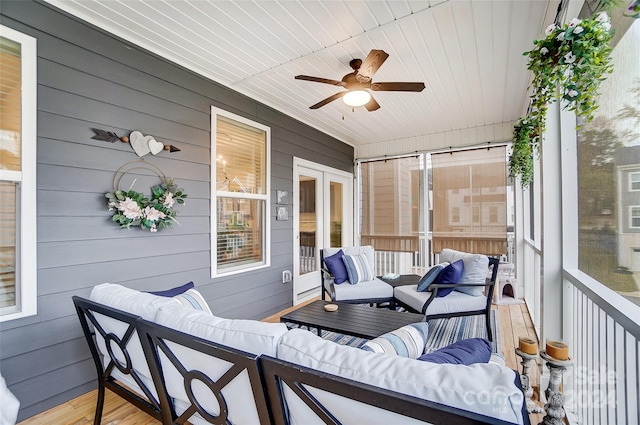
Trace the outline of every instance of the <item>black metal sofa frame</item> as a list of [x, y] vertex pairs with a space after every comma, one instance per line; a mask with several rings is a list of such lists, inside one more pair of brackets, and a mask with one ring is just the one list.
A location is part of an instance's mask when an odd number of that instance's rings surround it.
[[[308, 388], [315, 388], [380, 408], [398, 414], [436, 424], [507, 424], [504, 421], [365, 384], [311, 369], [264, 355], [258, 356], [198, 338], [145, 320], [130, 314], [74, 295], [73, 300], [86, 339], [96, 366], [98, 377], [98, 394], [94, 424], [99, 425], [101, 421], [105, 389], [111, 390], [164, 424], [183, 424], [196, 411], [210, 424], [230, 424], [228, 407], [221, 389], [240, 374], [247, 373], [251, 384], [252, 393], [260, 424], [290, 425], [290, 421], [283, 392], [284, 385], [292, 389], [325, 424], [340, 424], [331, 411], [312, 395]], [[173, 353], [171, 347], [185, 347], [228, 362], [231, 366], [228, 371], [215, 381], [199, 370], [187, 370]], [[165, 382], [160, 352], [181, 372], [185, 389], [191, 402], [190, 406], [179, 418]], [[134, 364], [127, 347], [135, 340], [136, 332], [142, 346], [146, 362], [152, 377], [157, 396], [148, 388], [138, 374], [139, 365]], [[211, 391], [211, 396], [216, 398], [221, 411], [216, 415], [208, 412], [194, 395], [191, 386], [194, 380], [204, 383]], [[146, 400], [116, 380], [112, 375], [114, 368], [131, 376], [144, 392]], [[121, 322], [127, 326], [126, 332], [120, 337], [105, 331], [100, 322], [100, 315]], [[111, 358], [105, 367], [96, 342], [97, 333], [107, 341], [107, 350]], [[126, 360], [126, 364], [114, 360], [115, 348]], [[523, 405], [523, 417], [525, 424], [529, 424], [529, 418]]]

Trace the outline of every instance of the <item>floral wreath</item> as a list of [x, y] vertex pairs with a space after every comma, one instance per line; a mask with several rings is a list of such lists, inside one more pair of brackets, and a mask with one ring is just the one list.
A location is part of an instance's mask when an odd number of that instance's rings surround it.
[[[133, 167], [123, 171], [126, 167], [139, 161], [128, 162], [118, 169], [114, 175], [113, 190], [104, 194], [108, 201], [108, 211], [114, 211], [112, 221], [119, 224], [121, 228], [139, 227], [155, 233], [159, 229], [168, 227], [172, 228], [174, 222], [180, 225], [176, 218], [177, 212], [173, 208], [175, 204], [184, 204], [187, 196], [183, 189], [177, 187], [172, 178], [167, 178], [157, 166], [145, 162], [141, 159], [144, 165]], [[142, 193], [132, 190], [135, 180], [126, 192], [119, 189], [121, 179], [131, 170], [144, 169], [152, 171], [161, 178], [162, 183], [151, 187], [151, 198], [145, 197]]]

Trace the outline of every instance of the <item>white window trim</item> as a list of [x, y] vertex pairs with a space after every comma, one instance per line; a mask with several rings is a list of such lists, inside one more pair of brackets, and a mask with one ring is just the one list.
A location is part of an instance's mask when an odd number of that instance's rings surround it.
[[[211, 204], [210, 224], [211, 232], [211, 246], [210, 250], [211, 266], [211, 277], [213, 278], [232, 275], [270, 267], [271, 207], [271, 192], [270, 188], [271, 176], [270, 170], [271, 166], [271, 132], [269, 127], [219, 108], [212, 106], [211, 111]], [[217, 147], [216, 140], [218, 115], [231, 119], [261, 130], [265, 131], [266, 135], [265, 176], [265, 187], [266, 191], [265, 195], [251, 194], [236, 194], [232, 192], [218, 191], [216, 185], [217, 165]], [[262, 215], [263, 225], [263, 243], [264, 261], [230, 268], [219, 271], [217, 267], [217, 206], [216, 202], [218, 195], [226, 197], [238, 197], [265, 200], [265, 207]]]
[[640, 205], [633, 205], [629, 206], [629, 228], [634, 229], [640, 229], [640, 226], [633, 226], [633, 219], [636, 218], [640, 218], [640, 216], [637, 216], [637, 217], [633, 215], [633, 209], [635, 208], [640, 209]]
[[[640, 191], [640, 187], [639, 189], [634, 189], [633, 186], [634, 181], [633, 181], [632, 177], [635, 176], [633, 175], [640, 176], [640, 172], [630, 172], [628, 175], [628, 180], [629, 184], [628, 189], [631, 193], [632, 192]], [[640, 180], [636, 181], [634, 182], [640, 184]]]
[[37, 96], [37, 46], [36, 39], [7, 27], [0, 25], [0, 36], [13, 40], [21, 45], [22, 98], [21, 113], [21, 172], [0, 170], [0, 179], [11, 181], [20, 181], [20, 226], [16, 241], [19, 246], [16, 253], [16, 287], [17, 311], [0, 316], [0, 322], [36, 315], [37, 311], [37, 245], [36, 184]]

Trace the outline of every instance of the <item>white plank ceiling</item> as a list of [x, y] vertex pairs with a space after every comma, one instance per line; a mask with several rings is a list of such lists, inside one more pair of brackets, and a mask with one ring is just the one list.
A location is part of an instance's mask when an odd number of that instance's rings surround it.
[[[558, 0], [441, 0], [419, 1], [395, 0], [253, 0], [46, 0], [52, 4], [78, 17], [308, 124], [356, 147], [356, 157], [369, 157], [509, 140], [514, 121], [525, 112], [528, 102], [527, 87], [530, 77], [523, 54], [554, 18]], [[339, 99], [315, 111], [308, 107], [344, 88], [293, 79], [300, 74], [339, 80], [352, 70], [347, 63], [354, 58], [364, 59], [371, 49], [381, 49], [391, 55], [374, 76], [373, 81], [405, 81], [424, 82], [427, 88], [420, 93], [400, 92], [372, 92], [382, 108], [370, 113], [363, 106], [352, 110]]]

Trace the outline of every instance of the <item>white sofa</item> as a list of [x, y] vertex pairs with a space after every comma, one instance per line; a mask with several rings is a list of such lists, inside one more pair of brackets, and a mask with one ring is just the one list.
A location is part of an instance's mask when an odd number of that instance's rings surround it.
[[[93, 308], [104, 306], [115, 308], [142, 317], [141, 322], [147, 327], [170, 328], [182, 332], [189, 338], [230, 347], [250, 359], [255, 358], [257, 363], [275, 358], [294, 369], [299, 365], [351, 381], [355, 392], [360, 384], [395, 392], [385, 393], [385, 397], [398, 393], [414, 397], [414, 403], [424, 400], [431, 406], [454, 415], [470, 412], [490, 423], [528, 423], [528, 417], [522, 413], [523, 393], [515, 383], [517, 375], [513, 370], [499, 364], [440, 365], [387, 354], [370, 352], [325, 340], [305, 330], [297, 329], [288, 330], [284, 324], [225, 319], [180, 305], [171, 298], [159, 297], [112, 284], [103, 284], [95, 287], [90, 296]], [[207, 423], [194, 407], [194, 396], [211, 417], [224, 414], [232, 424], [265, 423], [265, 416], [249, 372], [238, 373], [221, 392], [224, 402], [210, 390], [233, 365], [229, 360], [211, 358], [206, 346], [200, 352], [169, 342], [159, 342], [173, 349], [171, 353], [158, 350], [150, 354], [146, 344], [151, 338], [142, 331], [146, 358], [139, 341], [131, 340], [131, 347], [126, 347], [130, 360], [118, 350], [108, 350], [99, 336], [97, 345], [103, 368], [108, 366], [112, 353], [120, 364], [132, 364], [144, 383], [154, 387], [147, 363], [156, 356], [176, 415], [188, 414], [192, 423]], [[397, 415], [332, 393], [330, 389], [315, 389], [311, 385], [307, 388], [343, 424], [376, 423], [432, 423]], [[270, 416], [273, 423], [305, 424], [322, 423], [300, 400], [299, 394], [286, 385], [280, 385], [280, 400], [268, 393], [272, 409]], [[192, 385], [193, 394], [187, 394], [184, 378], [169, 359], [174, 355], [187, 370], [196, 370], [210, 378], [211, 382], [192, 372], [190, 379], [197, 375], [205, 384]], [[105, 312], [95, 315], [104, 331], [122, 337], [128, 329]], [[115, 367], [112, 375], [145, 398], [145, 390], [140, 388], [140, 381]], [[277, 406], [287, 409], [286, 418], [277, 416]], [[157, 397], [161, 388], [157, 381], [152, 396]], [[77, 308], [84, 300], [74, 296]], [[157, 399], [150, 404], [160, 407]]]

